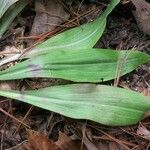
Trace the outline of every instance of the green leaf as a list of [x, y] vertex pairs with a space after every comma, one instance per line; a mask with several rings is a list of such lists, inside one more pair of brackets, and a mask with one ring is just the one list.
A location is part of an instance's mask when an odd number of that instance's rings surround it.
[[64, 50], [58, 50], [54, 51], [52, 50], [49, 54], [37, 56], [36, 59], [32, 59], [32, 58], [20, 63], [15, 66], [0, 72], [0, 80], [9, 80], [16, 79], [40, 77], [59, 78], [70, 80], [78, 82], [98, 82], [110, 80], [115, 78], [116, 76], [116, 71], [118, 68], [118, 66], [120, 66], [119, 70], [120, 74], [120, 76], [125, 75], [125, 74], [130, 72], [140, 65], [146, 63], [150, 61], [150, 56], [147, 54], [137, 51], [117, 51], [102, 49], [85, 49], [81, 50], [70, 50], [72, 51]]
[[86, 119], [94, 121], [103, 124], [113, 126], [120, 126], [136, 124], [140, 120], [141, 120], [144, 114], [145, 113], [150, 110], [150, 97], [146, 97], [141, 94], [132, 91], [114, 87], [101, 85], [87, 84], [72, 84], [74, 85], [57, 86], [45, 88], [34, 91], [22, 91], [24, 92], [16, 91], [0, 91], [0, 95], [14, 99], [40, 107], [44, 109], [50, 110], [69, 117], [79, 119]]
[[107, 7], [107, 8], [101, 16], [93, 22], [84, 24], [79, 27], [74, 28], [62, 33], [55, 36], [46, 41], [41, 44], [40, 44], [35, 48], [27, 52], [22, 56], [22, 54], [17, 54], [13, 56], [4, 58], [5, 59], [0, 60], [0, 66], [1, 66], [12, 61], [18, 60], [20, 57], [23, 58], [31, 58], [38, 55], [46, 53], [48, 53], [52, 50], [74, 50], [79, 49], [92, 48], [101, 36], [105, 28], [106, 24], [106, 19], [107, 17], [119, 2], [121, 0], [112, 0], [110, 4]]
[[15, 4], [11, 6], [3, 16], [1, 20], [0, 18], [0, 39], [2, 36], [8, 28], [10, 24], [14, 19], [22, 10], [28, 3], [28, 1], [26, 0], [21, 0], [15, 3]]
[[8, 9], [9, 7], [18, 1], [19, 0], [0, 0], [0, 20], [4, 14]]
[[75, 50], [81, 48], [79, 49], [91, 48], [93, 47], [102, 35], [104, 31], [106, 24], [106, 19], [107, 17], [112, 11], [115, 7], [120, 1], [121, 0], [112, 0], [110, 4], [107, 7], [107, 8], [102, 15], [101, 14], [99, 18], [94, 21], [89, 23], [87, 23], [78, 27], [68, 30], [49, 39], [38, 46], [30, 51], [27, 55], [26, 57], [32, 57], [32, 56], [41, 54], [49, 52], [49, 50], [60, 50], [58, 49], [65, 50]]

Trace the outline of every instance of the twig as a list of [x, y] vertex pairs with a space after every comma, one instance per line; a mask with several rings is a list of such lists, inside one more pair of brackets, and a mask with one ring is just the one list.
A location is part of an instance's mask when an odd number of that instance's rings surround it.
[[[99, 137], [100, 136], [94, 136], [93, 138], [96, 140], [104, 140], [113, 141], [113, 142], [115, 141], [107, 136], [103, 136]], [[128, 142], [128, 141], [121, 140], [117, 139], [119, 141], [128, 146], [132, 146], [133, 147], [138, 146], [136, 144]]]
[[29, 141], [28, 140], [24, 140], [24, 141], [17, 145], [13, 147], [12, 147], [4, 150], [12, 150], [16, 149], [25, 143]]
[[112, 140], [125, 148], [125, 149], [130, 150], [130, 148], [123, 144], [122, 141], [121, 141], [110, 135], [100, 129], [97, 128], [90, 125], [90, 127], [91, 127], [102, 133], [108, 137]]
[[0, 111], [6, 115], [11, 118], [17, 122], [19, 122], [20, 123], [28, 128], [29, 128], [31, 127], [27, 125], [21, 121], [10, 114], [1, 108], [0, 107]]
[[83, 148], [84, 140], [86, 135], [86, 131], [87, 119], [86, 121], [83, 125], [82, 132], [82, 136], [83, 134], [82, 138], [80, 150], [84, 149]]
[[[27, 112], [24, 117], [21, 121], [22, 122], [24, 122], [27, 118], [34, 108], [34, 106], [31, 106]], [[20, 123], [15, 132], [14, 135], [18, 132], [22, 124], [23, 123]]]

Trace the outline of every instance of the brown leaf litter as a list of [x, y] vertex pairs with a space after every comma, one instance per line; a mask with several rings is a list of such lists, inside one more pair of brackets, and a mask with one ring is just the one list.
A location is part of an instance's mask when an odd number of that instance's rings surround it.
[[150, 1], [146, 0], [148, 1], [144, 0], [131, 0], [131, 1], [134, 5], [135, 6], [135, 10], [133, 10], [133, 14], [134, 14], [136, 20], [139, 27], [145, 34], [149, 34], [150, 36]]
[[59, 137], [57, 141], [55, 142], [51, 140], [45, 135], [32, 130], [27, 130], [27, 136], [28, 142], [22, 145], [18, 148], [22, 148], [24, 150], [78, 150], [81, 148], [76, 145], [78, 144], [76, 144], [72, 141], [70, 137], [65, 134], [61, 132], [59, 132]]

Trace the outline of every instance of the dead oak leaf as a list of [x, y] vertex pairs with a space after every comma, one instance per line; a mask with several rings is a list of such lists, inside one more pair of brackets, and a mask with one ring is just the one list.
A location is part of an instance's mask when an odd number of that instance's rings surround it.
[[57, 142], [56, 143], [57, 146], [61, 148], [61, 150], [79, 150], [80, 148], [81, 147], [77, 144], [75, 144], [71, 138], [65, 134], [61, 132], [59, 132], [59, 138]]
[[60, 149], [52, 140], [48, 139], [48, 137], [35, 131], [31, 130], [27, 130], [27, 137], [29, 142], [28, 143], [28, 147], [30, 147], [30, 150], [60, 150]]

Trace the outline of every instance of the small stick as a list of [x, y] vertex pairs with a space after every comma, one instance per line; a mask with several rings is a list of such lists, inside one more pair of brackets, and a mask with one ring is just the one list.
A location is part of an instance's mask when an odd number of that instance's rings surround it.
[[0, 111], [6, 115], [11, 118], [17, 122], [18, 122], [27, 127], [27, 128], [31, 128], [31, 127], [27, 125], [18, 119], [11, 115], [7, 112], [1, 108], [0, 107]]
[[[34, 108], [34, 106], [31, 106], [27, 112], [24, 117], [21, 121], [22, 122], [24, 122], [27, 118]], [[14, 135], [18, 132], [22, 124], [23, 123], [20, 123], [15, 132]]]

